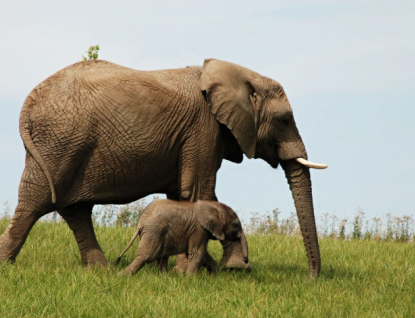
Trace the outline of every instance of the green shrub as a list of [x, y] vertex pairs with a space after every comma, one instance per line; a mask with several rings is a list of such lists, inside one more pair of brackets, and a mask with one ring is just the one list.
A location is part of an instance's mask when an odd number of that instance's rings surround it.
[[98, 59], [98, 53], [100, 48], [99, 45], [94, 45], [96, 46], [90, 46], [88, 50], [87, 52], [86, 50], [87, 56], [85, 57], [86, 56], [82, 56], [82, 60], [85, 61], [90, 60], [94, 60]]

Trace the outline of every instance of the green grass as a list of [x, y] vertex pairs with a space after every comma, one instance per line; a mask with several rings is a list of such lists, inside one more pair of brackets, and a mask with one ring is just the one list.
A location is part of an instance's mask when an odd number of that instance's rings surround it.
[[[212, 277], [204, 271], [189, 278], [175, 273], [159, 274], [154, 265], [146, 266], [133, 277], [118, 277], [116, 273], [133, 259], [136, 245], [126, 254], [118, 268], [103, 269], [82, 267], [76, 243], [66, 224], [43, 223], [37, 222], [14, 265], [0, 264], [0, 312], [3, 317], [206, 317], [413, 317], [415, 313], [415, 245], [406, 243], [324, 239], [320, 240], [323, 267], [319, 279], [309, 279], [305, 253], [301, 238], [276, 235], [249, 235], [248, 239], [253, 270], [250, 274], [238, 272], [222, 272]], [[134, 228], [113, 228], [97, 227], [97, 236], [109, 260], [113, 262], [129, 241]], [[220, 260], [221, 248], [219, 242], [211, 242], [209, 248], [215, 259]], [[0, 221], [0, 234], [7, 227], [7, 221]]]

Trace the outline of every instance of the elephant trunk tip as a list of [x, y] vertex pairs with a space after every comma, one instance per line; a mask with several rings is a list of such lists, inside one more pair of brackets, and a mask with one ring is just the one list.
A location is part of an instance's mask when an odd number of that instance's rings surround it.
[[321, 267], [320, 263], [313, 263], [315, 264], [311, 264], [311, 266], [309, 268], [309, 277], [312, 279], [316, 279], [318, 278], [320, 273]]
[[310, 271], [310, 275], [309, 275], [311, 279], [317, 279], [319, 276], [319, 271]]

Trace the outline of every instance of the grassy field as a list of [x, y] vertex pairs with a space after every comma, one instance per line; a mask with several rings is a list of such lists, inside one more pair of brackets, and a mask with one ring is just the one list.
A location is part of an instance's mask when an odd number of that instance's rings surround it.
[[[119, 278], [116, 273], [131, 261], [135, 252], [135, 248], [130, 249], [118, 268], [103, 269], [82, 267], [76, 242], [65, 223], [44, 223], [38, 222], [31, 232], [27, 241], [18, 257], [15, 265], [0, 264], [0, 312], [3, 317], [216, 317], [415, 317], [415, 245], [406, 243], [326, 239], [320, 239], [323, 266], [319, 279], [308, 279], [307, 262], [301, 238], [277, 235], [248, 235], [252, 268], [252, 273], [222, 272], [212, 277], [203, 271], [190, 278], [173, 273], [159, 274], [154, 265], [147, 266], [135, 276], [127, 278]], [[106, 227], [97, 227], [97, 236], [109, 260], [113, 262], [131, 238], [134, 228]], [[220, 260], [221, 248], [219, 242], [210, 242], [209, 249], [215, 259]], [[0, 221], [0, 234], [7, 227], [8, 221]]]

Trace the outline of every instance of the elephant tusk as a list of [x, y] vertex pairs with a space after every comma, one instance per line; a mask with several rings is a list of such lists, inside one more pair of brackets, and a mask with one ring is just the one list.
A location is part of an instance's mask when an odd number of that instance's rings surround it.
[[296, 158], [295, 160], [299, 163], [310, 168], [321, 169], [325, 169], [329, 166], [326, 164], [322, 164], [310, 162], [302, 158]]

